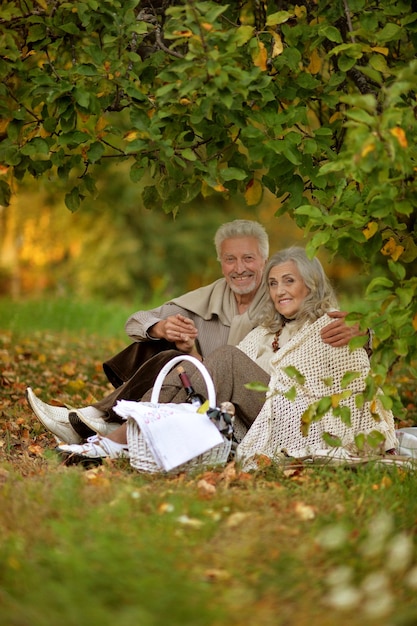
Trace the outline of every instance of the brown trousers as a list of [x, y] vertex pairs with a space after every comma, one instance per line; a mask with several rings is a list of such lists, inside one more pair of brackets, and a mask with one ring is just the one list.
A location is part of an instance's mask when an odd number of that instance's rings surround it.
[[[231, 401], [235, 406], [236, 414], [248, 428], [253, 422], [265, 401], [265, 393], [249, 390], [244, 385], [250, 382], [259, 382], [266, 386], [269, 382], [269, 377], [267, 373], [235, 346], [225, 346], [214, 351], [204, 360], [204, 364], [208, 370], [213, 380], [216, 392], [217, 405], [224, 401]], [[106, 413], [108, 421], [122, 422], [121, 418], [112, 410], [118, 400], [150, 401], [152, 387], [161, 368], [172, 358], [181, 354], [175, 350], [166, 350], [152, 357], [140, 366], [130, 378], [101, 401], [93, 405]], [[185, 401], [186, 395], [179, 379], [178, 374], [174, 369], [165, 378], [159, 397], [159, 401], [180, 403]], [[201, 374], [190, 362], [184, 361], [184, 367], [190, 378], [195, 391], [205, 396], [207, 395], [205, 383]]]

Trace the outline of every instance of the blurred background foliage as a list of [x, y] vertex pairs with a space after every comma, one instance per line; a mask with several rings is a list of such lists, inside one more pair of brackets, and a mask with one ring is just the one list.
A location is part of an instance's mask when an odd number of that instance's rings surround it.
[[[59, 185], [29, 179], [20, 184], [9, 207], [1, 207], [0, 264], [0, 295], [15, 298], [53, 296], [118, 300], [145, 305], [156, 304], [216, 279], [221, 275], [213, 244], [214, 231], [224, 222], [238, 218], [256, 219], [265, 226], [270, 236], [271, 251], [293, 244], [305, 245], [304, 234], [287, 215], [273, 217], [280, 202], [267, 192], [257, 208], [247, 206], [241, 202], [220, 197], [200, 198], [175, 216], [163, 213], [159, 206], [152, 210], [144, 208], [139, 187], [130, 181], [127, 165], [105, 167], [101, 177], [98, 194], [95, 199], [86, 198], [82, 211], [72, 213], [65, 207]], [[358, 267], [345, 261], [334, 260], [325, 268], [336, 285], [343, 293], [359, 292], [362, 285]]]

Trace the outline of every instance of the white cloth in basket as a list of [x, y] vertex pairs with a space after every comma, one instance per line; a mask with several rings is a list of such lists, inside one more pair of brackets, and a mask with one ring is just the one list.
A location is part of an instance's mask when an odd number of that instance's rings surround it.
[[127, 421], [127, 436], [130, 462], [132, 466], [140, 471], [151, 473], [175, 470], [180, 471], [204, 465], [224, 464], [227, 460], [231, 447], [231, 441], [222, 435], [206, 413], [197, 413], [196, 407], [189, 404], [157, 403], [164, 378], [174, 365], [183, 361], [190, 361], [199, 369], [206, 383], [209, 405], [214, 408], [216, 404], [214, 384], [207, 369], [198, 359], [187, 355], [172, 358], [160, 371], [154, 385], [150, 402], [119, 401], [113, 410]]
[[206, 414], [200, 414], [196, 412], [196, 407], [189, 404], [177, 404], [169, 403], [161, 404], [149, 402], [138, 402], [121, 400], [117, 404], [115, 410], [121, 417], [135, 421], [147, 444], [156, 462], [163, 470], [168, 471], [206, 452], [215, 446], [223, 443], [223, 438], [219, 431]]

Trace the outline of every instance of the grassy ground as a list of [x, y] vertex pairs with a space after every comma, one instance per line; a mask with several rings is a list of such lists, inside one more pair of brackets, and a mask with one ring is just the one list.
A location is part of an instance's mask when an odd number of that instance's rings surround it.
[[[99, 398], [109, 389], [101, 369], [101, 361], [127, 344], [121, 329], [129, 311], [106, 310], [102, 324], [91, 324], [100, 309], [94, 305], [73, 306], [68, 317], [68, 307], [58, 303], [31, 303], [31, 316], [12, 303], [0, 303], [2, 326], [0, 333], [1, 380], [0, 441], [0, 614], [2, 626], [111, 626], [159, 626], [166, 623], [175, 626], [369, 626], [414, 626], [417, 622], [417, 556], [416, 552], [417, 482], [416, 472], [370, 465], [353, 468], [311, 468], [266, 466], [256, 474], [242, 474], [232, 464], [223, 469], [173, 477], [139, 475], [125, 461], [113, 461], [91, 470], [62, 466], [53, 452], [54, 442], [27, 408], [23, 392], [28, 384], [46, 401], [63, 401], [78, 406]], [[410, 380], [397, 383], [411, 390]], [[410, 405], [414, 411], [414, 397], [410, 395]]]

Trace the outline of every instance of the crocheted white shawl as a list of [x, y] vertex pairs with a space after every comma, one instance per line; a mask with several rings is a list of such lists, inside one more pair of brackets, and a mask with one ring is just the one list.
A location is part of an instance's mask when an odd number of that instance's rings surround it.
[[[351, 453], [357, 453], [354, 439], [357, 434], [378, 431], [385, 436], [384, 450], [395, 448], [397, 444], [392, 413], [384, 409], [376, 397], [372, 403], [372, 413], [379, 415], [379, 422], [371, 415], [371, 403], [365, 403], [362, 408], [356, 407], [355, 396], [364, 389], [364, 380], [370, 370], [369, 359], [363, 348], [352, 350], [347, 346], [335, 348], [323, 343], [319, 331], [332, 320], [325, 314], [313, 323], [307, 323], [281, 348], [273, 356], [271, 362], [272, 374], [265, 404], [251, 427], [237, 448], [237, 459], [243, 462], [244, 470], [258, 466], [254, 457], [261, 454], [271, 458], [282, 456], [282, 451], [297, 458], [333, 449], [321, 438], [324, 432], [340, 438], [343, 447]], [[340, 405], [349, 407], [351, 414], [351, 427], [344, 424], [340, 418], [334, 416], [331, 409], [318, 421], [311, 424], [306, 436], [301, 433], [301, 417], [311, 404], [327, 396], [333, 396], [335, 403], [340, 393], [351, 390], [351, 396], [340, 400]], [[250, 357], [255, 358], [259, 341], [268, 331], [262, 327], [257, 327], [237, 346]], [[290, 377], [283, 369], [290, 366], [296, 369], [305, 379], [300, 381]], [[358, 377], [342, 388], [342, 378], [346, 372], [358, 372]], [[295, 400], [290, 400], [283, 396], [294, 386], [296, 390]]]

